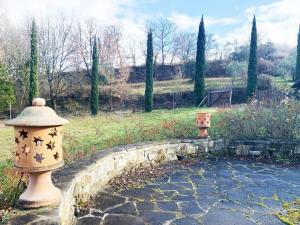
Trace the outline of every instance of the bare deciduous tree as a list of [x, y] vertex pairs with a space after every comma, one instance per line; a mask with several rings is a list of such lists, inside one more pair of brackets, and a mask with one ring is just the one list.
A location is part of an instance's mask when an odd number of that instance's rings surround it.
[[176, 27], [174, 23], [173, 24], [170, 20], [163, 18], [161, 18], [156, 21], [150, 24], [151, 29], [153, 29], [154, 39], [154, 45], [156, 49], [157, 52], [159, 52], [160, 59], [160, 63], [164, 66], [169, 55], [172, 49], [174, 43], [176, 32]]
[[176, 55], [176, 56], [181, 63], [185, 63], [189, 60], [195, 58], [196, 48], [197, 35], [194, 33], [179, 33], [176, 37], [174, 43], [174, 47], [173, 54]]
[[29, 60], [28, 62], [29, 54], [29, 47], [30, 23], [28, 20], [24, 27], [13, 26], [8, 23], [2, 28], [1, 41], [0, 45], [1, 49], [1, 61], [5, 64], [14, 83], [16, 88], [17, 104], [18, 110], [24, 107], [27, 101], [28, 91], [28, 72]]
[[212, 54], [216, 54], [217, 48], [218, 50], [218, 45], [213, 33], [208, 33], [206, 36], [206, 56], [207, 58], [211, 58]]
[[85, 72], [87, 77], [90, 78], [92, 59], [92, 41], [94, 37], [98, 35], [98, 29], [94, 20], [95, 19], [90, 18], [83, 22], [78, 21], [75, 26], [72, 35], [72, 41], [74, 45], [75, 51], [72, 60], [77, 72], [81, 72], [83, 69]]
[[[44, 21], [40, 27], [39, 32], [40, 62], [42, 70], [42, 74], [45, 74], [49, 90], [49, 93], [53, 109], [56, 109], [56, 102], [57, 98], [63, 91], [67, 84], [65, 80], [70, 74], [71, 69], [73, 69], [71, 61], [72, 55], [74, 52], [74, 47], [70, 40], [70, 36], [72, 29], [72, 21], [68, 21], [61, 13], [53, 22], [48, 18]], [[70, 85], [70, 82], [67, 83]]]

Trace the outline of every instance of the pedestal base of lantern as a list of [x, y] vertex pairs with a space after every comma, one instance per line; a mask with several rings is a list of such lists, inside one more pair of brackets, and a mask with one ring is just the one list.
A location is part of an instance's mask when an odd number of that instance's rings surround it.
[[46, 172], [31, 173], [27, 174], [29, 175], [29, 182], [28, 186], [26, 190], [20, 197], [17, 203], [20, 207], [29, 209], [30, 208], [37, 208], [52, 205], [59, 203], [59, 202], [61, 198], [61, 194], [60, 190], [53, 185], [51, 178], [51, 171], [44, 171]]
[[202, 138], [208, 138], [209, 137], [208, 133], [207, 128], [199, 128], [199, 137]]

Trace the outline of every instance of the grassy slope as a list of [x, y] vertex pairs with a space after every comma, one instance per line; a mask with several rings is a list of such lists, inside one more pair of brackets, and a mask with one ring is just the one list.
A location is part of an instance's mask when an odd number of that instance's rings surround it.
[[[189, 79], [182, 79], [178, 80], [156, 81], [154, 83], [154, 94], [160, 94], [169, 93], [182, 92], [193, 91], [194, 85], [193, 87], [193, 82]], [[206, 78], [205, 80], [207, 89], [221, 88], [232, 87], [232, 80], [230, 77], [223, 77], [219, 78]], [[286, 80], [281, 77], [273, 77], [273, 81], [277, 87], [284, 91], [290, 90], [293, 83], [291, 80]], [[144, 94], [145, 84], [143, 83], [133, 83], [129, 85], [129, 94], [137, 94], [142, 95]], [[234, 79], [233, 87], [246, 87], [246, 81], [241, 79]]]
[[[154, 94], [172, 93], [179, 92], [193, 91], [194, 86], [193, 82], [189, 79], [182, 79], [178, 80], [156, 81], [154, 83]], [[220, 88], [231, 87], [232, 83], [232, 79], [227, 77], [223, 78], [206, 78], [205, 80], [207, 89], [214, 88]], [[144, 83], [134, 83], [132, 84], [128, 84], [130, 85], [129, 90], [129, 94], [138, 94], [142, 95], [144, 94], [144, 90], [145, 88]], [[234, 87], [241, 87], [245, 85], [245, 81], [241, 80], [235, 80], [234, 83]]]

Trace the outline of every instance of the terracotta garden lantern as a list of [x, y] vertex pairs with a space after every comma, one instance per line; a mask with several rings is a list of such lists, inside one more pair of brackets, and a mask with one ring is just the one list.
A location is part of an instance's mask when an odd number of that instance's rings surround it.
[[59, 202], [61, 195], [60, 190], [53, 185], [51, 178], [51, 171], [60, 167], [63, 166], [62, 141], [62, 125], [68, 123], [68, 121], [58, 116], [53, 109], [45, 106], [45, 99], [37, 98], [32, 101], [32, 106], [23, 110], [19, 116], [14, 119], [10, 120], [5, 123], [8, 126], [14, 126], [15, 134], [15, 144], [16, 148], [14, 168], [19, 171], [26, 172], [29, 176], [29, 183], [27, 189], [20, 197], [18, 203], [22, 208], [35, 208], [50, 205]]
[[209, 137], [208, 134], [207, 129], [210, 127], [211, 115], [210, 113], [197, 113], [196, 115], [196, 119], [197, 125], [199, 128], [199, 137], [201, 138], [205, 138]]

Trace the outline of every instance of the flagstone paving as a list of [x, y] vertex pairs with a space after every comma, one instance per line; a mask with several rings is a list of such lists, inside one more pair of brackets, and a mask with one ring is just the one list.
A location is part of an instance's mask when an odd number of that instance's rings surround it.
[[86, 214], [77, 218], [77, 224], [130, 225], [197, 225], [201, 224], [214, 225], [253, 225], [257, 224], [268, 225], [283, 224], [274, 214], [282, 209], [282, 203], [293, 201], [300, 197], [300, 169], [294, 168], [284, 168], [273, 165], [226, 159], [199, 161], [188, 166], [173, 164], [164, 165], [172, 169], [165, 177], [148, 183], [142, 186], [116, 191], [109, 189], [99, 192], [95, 198], [93, 205]]

